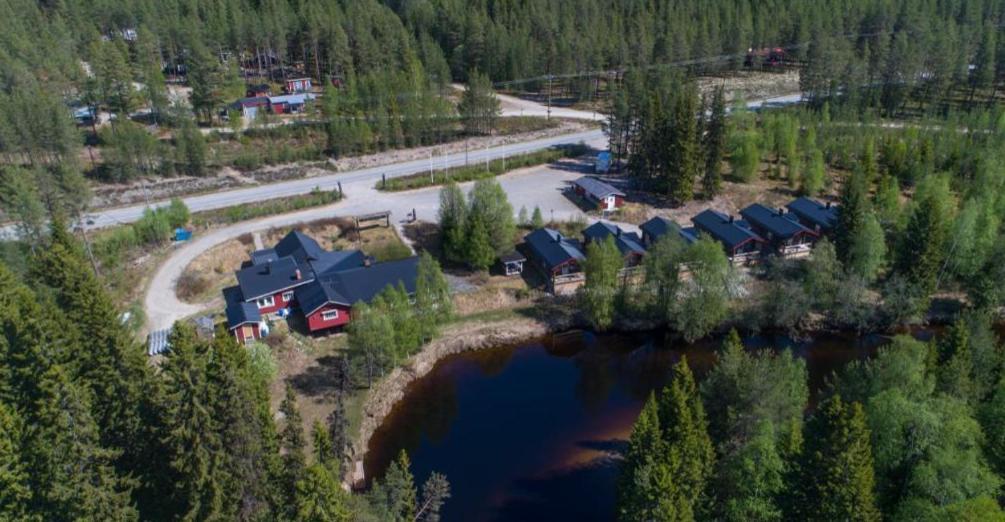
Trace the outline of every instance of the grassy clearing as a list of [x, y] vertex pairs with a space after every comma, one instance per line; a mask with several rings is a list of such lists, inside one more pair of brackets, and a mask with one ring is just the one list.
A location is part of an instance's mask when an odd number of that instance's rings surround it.
[[385, 182], [377, 182], [376, 189], [386, 191], [402, 191], [441, 185], [451, 181], [459, 183], [498, 176], [517, 169], [549, 163], [565, 158], [581, 156], [590, 149], [584, 145], [576, 145], [568, 147], [554, 148], [541, 151], [490, 161], [487, 170], [484, 164], [450, 168], [444, 171], [435, 172], [431, 177], [428, 173], [416, 174], [390, 179]]

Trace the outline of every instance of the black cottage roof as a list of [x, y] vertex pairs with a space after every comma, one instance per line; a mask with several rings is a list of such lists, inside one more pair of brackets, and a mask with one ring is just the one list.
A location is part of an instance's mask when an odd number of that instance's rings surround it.
[[770, 233], [775, 237], [781, 239], [789, 239], [801, 233], [808, 233], [816, 235], [814, 231], [800, 224], [797, 219], [781, 210], [775, 210], [767, 207], [761, 204], [752, 204], [741, 211], [741, 215], [752, 224]]
[[822, 203], [816, 200], [805, 197], [801, 197], [796, 199], [787, 205], [788, 209], [799, 217], [807, 222], [820, 226], [823, 230], [828, 230], [834, 227], [837, 221], [837, 207], [832, 205]]
[[311, 274], [300, 271], [298, 279], [299, 264], [291, 257], [282, 257], [274, 261], [248, 267], [235, 272], [239, 287], [245, 300], [249, 301], [309, 282], [312, 278]]
[[671, 232], [676, 233], [688, 243], [694, 243], [697, 239], [693, 232], [683, 228], [675, 222], [662, 216], [657, 216], [640, 225], [640, 229], [651, 237], [653, 242], [665, 235]]
[[525, 242], [533, 255], [542, 261], [549, 270], [561, 265], [571, 260], [581, 260], [586, 259], [578, 240], [567, 238], [557, 231], [549, 228], [541, 228], [532, 232], [525, 237]]
[[227, 304], [225, 312], [227, 318], [228, 328], [232, 330], [238, 326], [249, 323], [257, 323], [261, 321], [261, 315], [255, 303], [243, 302], [241, 291], [238, 287], [229, 287], [222, 290]]
[[752, 240], [760, 242], [764, 240], [751, 230], [741, 225], [725, 214], [711, 209], [707, 209], [692, 218], [692, 221], [700, 231], [707, 233], [731, 249]]
[[602, 199], [611, 195], [624, 196], [625, 194], [612, 186], [594, 178], [586, 176], [578, 179], [572, 183], [582, 188], [589, 195], [597, 199]]
[[641, 244], [641, 240], [637, 234], [632, 232], [624, 232], [620, 227], [613, 224], [601, 221], [597, 221], [583, 231], [584, 237], [592, 241], [604, 241], [609, 236], [613, 236], [615, 243], [622, 255], [627, 255], [630, 253], [645, 254], [645, 250]]
[[415, 294], [419, 257], [411, 257], [405, 259], [380, 263], [339, 271], [297, 289], [296, 294], [297, 301], [305, 314], [309, 315], [328, 303], [333, 303], [350, 306], [359, 301], [368, 303], [388, 286], [396, 286], [403, 284], [407, 293]]

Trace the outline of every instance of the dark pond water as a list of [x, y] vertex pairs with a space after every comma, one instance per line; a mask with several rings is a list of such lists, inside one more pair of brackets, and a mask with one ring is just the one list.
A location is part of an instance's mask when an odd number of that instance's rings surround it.
[[[712, 366], [718, 341], [683, 346], [665, 345], [661, 336], [604, 336], [575, 332], [519, 347], [505, 347], [458, 355], [442, 360], [429, 375], [415, 383], [372, 439], [365, 463], [367, 477], [380, 476], [401, 448], [409, 453], [419, 485], [433, 470], [447, 475], [453, 495], [443, 510], [444, 522], [514, 521], [604, 521], [613, 519], [617, 470], [616, 452], [622, 448], [648, 393], [666, 384], [671, 366], [685, 354], [699, 379]], [[750, 348], [789, 349], [807, 362], [811, 391], [818, 391], [827, 375], [852, 360], [869, 357], [886, 339], [880, 336], [852, 337], [825, 336], [803, 343], [780, 337], [750, 337], [743, 341]]]

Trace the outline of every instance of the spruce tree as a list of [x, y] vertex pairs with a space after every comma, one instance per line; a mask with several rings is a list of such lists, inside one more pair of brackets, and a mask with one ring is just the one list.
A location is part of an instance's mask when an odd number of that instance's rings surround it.
[[704, 141], [705, 168], [702, 183], [703, 197], [710, 200], [720, 193], [722, 186], [722, 163], [726, 150], [728, 126], [726, 120], [724, 88], [720, 86], [714, 90]]
[[660, 428], [659, 403], [655, 395], [651, 393], [639, 416], [635, 421], [621, 468], [618, 484], [618, 519], [622, 521], [657, 520], [658, 507], [661, 500], [666, 498], [668, 490], [672, 488], [669, 465], [666, 461], [666, 449]]
[[43, 375], [39, 386], [42, 393], [35, 406], [34, 419], [26, 438], [28, 445], [25, 451], [30, 463], [31, 489], [35, 498], [34, 511], [42, 515], [43, 520], [138, 520], [138, 514], [130, 497], [134, 483], [117, 474], [113, 466], [115, 452], [102, 447], [100, 443], [98, 427], [91, 415], [88, 390], [73, 383], [65, 370], [55, 365]]
[[859, 235], [869, 212], [868, 188], [865, 177], [860, 171], [856, 171], [851, 174], [842, 188], [838, 210], [837, 223], [835, 227], [835, 244], [839, 258], [847, 269], [851, 263], [851, 257], [854, 251], [855, 238]]
[[669, 388], [661, 395], [659, 417], [664, 446], [670, 454], [670, 472], [676, 484], [673, 501], [680, 520], [691, 520], [697, 516], [705, 497], [705, 489], [713, 470], [715, 455], [713, 445], [708, 432], [708, 423], [702, 401], [686, 358], [682, 358], [673, 368], [673, 379]]
[[844, 403], [839, 395], [835, 395], [822, 403], [807, 427], [806, 448], [799, 481], [802, 494], [799, 516], [804, 520], [815, 521], [879, 521], [880, 517], [874, 495], [875, 488], [870, 434], [862, 407], [859, 403]]
[[29, 516], [29, 506], [33, 505], [33, 493], [29, 479], [29, 469], [25, 462], [24, 435], [24, 427], [21, 419], [14, 410], [0, 402], [0, 519], [7, 520], [30, 521], [41, 520], [37, 514]]
[[186, 520], [206, 520], [223, 516], [225, 494], [223, 481], [224, 443], [220, 437], [219, 426], [213, 415], [206, 373], [207, 358], [204, 347], [200, 347], [192, 326], [177, 322], [169, 338], [171, 351], [162, 366], [168, 407], [165, 416], [165, 444], [173, 477], [172, 499], [176, 516]]
[[466, 258], [466, 232], [469, 227], [467, 205], [463, 193], [456, 183], [451, 181], [441, 189], [439, 197], [439, 212], [438, 219], [440, 224], [441, 240], [444, 255], [448, 260], [456, 262], [464, 262]]
[[532, 229], [536, 229], [543, 228], [545, 224], [544, 221], [541, 210], [538, 206], [535, 206], [532, 215], [530, 223]]
[[370, 493], [372, 504], [380, 511], [381, 519], [390, 522], [413, 522], [416, 517], [417, 492], [413, 476], [410, 470], [410, 462], [406, 452], [402, 450], [395, 461], [391, 463], [382, 481], [378, 482]]
[[306, 468], [302, 479], [296, 483], [296, 494], [295, 515], [292, 519], [300, 522], [348, 522], [353, 520], [352, 512], [349, 506], [347, 495], [330, 469], [319, 462]]
[[958, 319], [949, 330], [937, 344], [938, 367], [936, 373], [938, 390], [964, 402], [975, 403], [977, 398], [973, 376], [973, 363], [970, 352], [969, 327], [963, 319]]
[[939, 177], [931, 177], [920, 183], [916, 193], [913, 210], [901, 238], [897, 251], [895, 270], [904, 275], [922, 292], [922, 297], [927, 298], [937, 287], [945, 268], [943, 262], [951, 245], [948, 241], [948, 229], [952, 211], [952, 197], [946, 179]]
[[496, 259], [496, 252], [491, 242], [488, 226], [486, 225], [482, 216], [480, 214], [472, 216], [468, 224], [467, 236], [465, 242], [466, 248], [466, 252], [465, 256], [468, 264], [475, 270], [487, 270]]
[[280, 403], [280, 411], [284, 417], [284, 423], [280, 435], [280, 446], [282, 451], [283, 487], [283, 492], [285, 496], [285, 505], [292, 509], [296, 506], [297, 492], [297, 483], [304, 478], [306, 463], [305, 449], [306, 443], [303, 426], [303, 421], [296, 404], [296, 396], [292, 386], [287, 382], [284, 400]]
[[688, 86], [677, 98], [674, 110], [672, 129], [670, 135], [669, 151], [671, 155], [668, 172], [668, 197], [677, 204], [682, 204], [690, 200], [693, 195], [693, 185], [699, 174], [700, 154], [699, 134], [697, 124], [697, 118], [698, 106], [696, 89], [692, 86]]

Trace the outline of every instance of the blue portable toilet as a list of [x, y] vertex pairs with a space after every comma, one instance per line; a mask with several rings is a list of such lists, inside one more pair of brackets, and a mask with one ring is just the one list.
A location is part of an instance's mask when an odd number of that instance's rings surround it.
[[192, 236], [192, 231], [188, 229], [182, 228], [176, 228], [174, 232], [174, 241], [185, 241], [189, 240]]
[[595, 173], [606, 173], [610, 170], [611, 162], [611, 153], [608, 151], [604, 151], [597, 154], [595, 165]]

